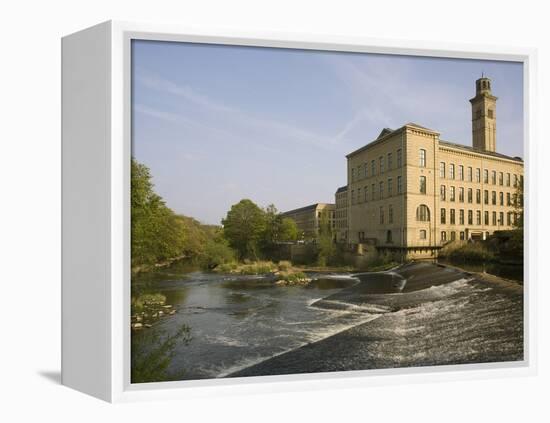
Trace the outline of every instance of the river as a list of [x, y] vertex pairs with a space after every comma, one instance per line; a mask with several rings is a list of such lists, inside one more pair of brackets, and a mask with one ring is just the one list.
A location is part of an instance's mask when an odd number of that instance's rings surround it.
[[[177, 310], [176, 314], [159, 320], [152, 328], [133, 332], [136, 342], [148, 331], [171, 334], [184, 324], [190, 328], [190, 341], [176, 345], [168, 370], [185, 380], [261, 374], [276, 374], [417, 365], [477, 362], [522, 359], [522, 290], [495, 289], [484, 283], [432, 264], [427, 264], [397, 273], [361, 274], [307, 274], [313, 281], [308, 287], [276, 286], [272, 276], [249, 276], [216, 274], [176, 266], [140, 277], [136, 284], [142, 290], [162, 293]], [[374, 338], [368, 342], [370, 350], [355, 357], [364, 345], [357, 340], [367, 339], [369, 334]], [[343, 345], [331, 345], [326, 342], [347, 334]], [[442, 350], [435, 350], [424, 342], [429, 336]], [[352, 339], [348, 337], [358, 328], [364, 329]], [[316, 349], [322, 348], [311, 357], [303, 354]]]

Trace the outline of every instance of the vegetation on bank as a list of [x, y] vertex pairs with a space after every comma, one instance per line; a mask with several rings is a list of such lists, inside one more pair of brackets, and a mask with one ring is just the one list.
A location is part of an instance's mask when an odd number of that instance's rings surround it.
[[439, 253], [439, 257], [443, 258], [447, 258], [450, 260], [460, 262], [468, 261], [475, 262], [489, 261], [494, 259], [494, 255], [485, 245], [480, 242], [473, 242], [469, 243], [451, 243], [446, 245]]
[[131, 342], [131, 383], [137, 383], [156, 382], [163, 381], [180, 380], [184, 377], [184, 372], [173, 374], [169, 372], [168, 368], [176, 352], [176, 347], [188, 344], [191, 339], [191, 329], [186, 325], [182, 325], [174, 335], [167, 335], [166, 331], [160, 329], [153, 331], [141, 331], [138, 333], [132, 333]]

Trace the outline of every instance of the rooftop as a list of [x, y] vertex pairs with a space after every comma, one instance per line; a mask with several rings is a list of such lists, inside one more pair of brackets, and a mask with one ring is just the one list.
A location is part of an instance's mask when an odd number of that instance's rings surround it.
[[[409, 122], [398, 129], [383, 128], [383, 129], [375, 140], [358, 149], [357, 149], [346, 155], [347, 158], [368, 148], [384, 140], [389, 135], [399, 132], [407, 127], [411, 127], [439, 134], [437, 131], [420, 125], [413, 122]], [[446, 141], [439, 139], [439, 145], [454, 148], [486, 155], [498, 158], [519, 162], [523, 162], [523, 159], [519, 157], [514, 157], [495, 152], [486, 151], [475, 149], [473, 147], [461, 144]]]
[[316, 203], [314, 204], [295, 209], [291, 210], [281, 213], [281, 215], [285, 215], [298, 212], [302, 212], [317, 209], [318, 206], [334, 206], [334, 204], [330, 203]]
[[491, 156], [519, 162], [523, 162], [523, 159], [519, 157], [514, 157], [502, 154], [497, 152], [493, 152], [476, 149], [472, 147], [461, 144], [454, 143], [442, 140], [439, 140], [439, 145], [463, 150]]

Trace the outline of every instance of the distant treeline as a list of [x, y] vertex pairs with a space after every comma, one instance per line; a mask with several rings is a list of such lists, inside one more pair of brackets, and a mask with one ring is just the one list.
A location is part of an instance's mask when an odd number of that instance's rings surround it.
[[132, 158], [131, 165], [131, 261], [133, 271], [143, 269], [178, 258], [186, 257], [196, 260], [202, 265], [209, 268], [239, 259], [257, 259], [269, 256], [278, 242], [293, 241], [300, 237], [295, 222], [291, 219], [281, 217], [274, 205], [262, 209], [250, 200], [244, 199], [232, 206], [222, 221], [223, 226], [202, 224], [194, 218], [176, 214], [166, 205], [164, 201], [154, 190], [149, 168]]

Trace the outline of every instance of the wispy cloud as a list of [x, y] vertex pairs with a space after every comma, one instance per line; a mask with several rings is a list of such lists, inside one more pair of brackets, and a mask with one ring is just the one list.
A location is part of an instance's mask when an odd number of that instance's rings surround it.
[[[202, 121], [203, 126], [220, 129], [227, 133], [232, 132], [238, 138], [242, 140], [245, 130], [252, 130], [259, 133], [263, 133], [271, 137], [275, 136], [290, 142], [297, 142], [317, 148], [332, 149], [332, 137], [328, 134], [320, 134], [307, 129], [269, 118], [258, 116], [242, 109], [227, 106], [217, 99], [212, 98], [187, 87], [154, 75], [143, 75], [138, 70], [136, 78], [136, 82], [148, 88], [179, 97], [211, 114], [207, 125]], [[185, 119], [182, 115], [160, 111], [156, 111], [152, 108], [140, 104], [141, 111], [155, 117], [166, 120], [175, 121], [179, 119]]]

